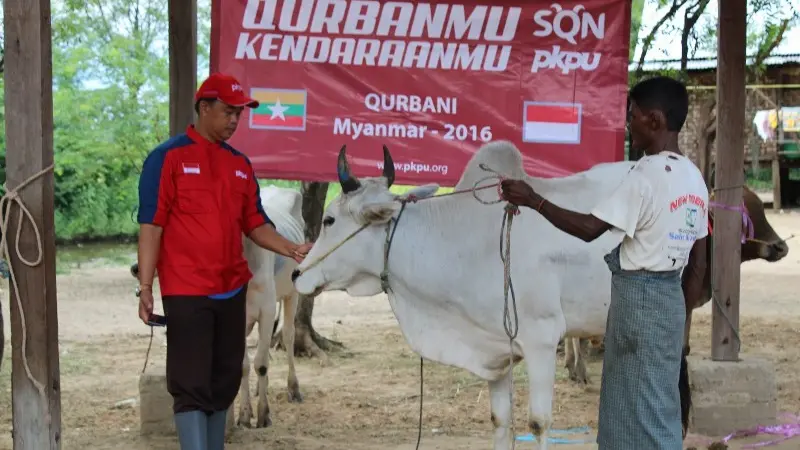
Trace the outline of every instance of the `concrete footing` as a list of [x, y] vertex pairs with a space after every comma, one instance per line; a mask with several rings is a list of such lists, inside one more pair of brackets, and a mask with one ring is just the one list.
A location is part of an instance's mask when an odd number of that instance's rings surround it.
[[774, 366], [769, 360], [741, 354], [739, 362], [719, 362], [711, 360], [710, 357], [688, 356], [689, 375], [692, 394], [693, 406], [690, 418], [690, 432], [711, 436], [722, 436], [737, 430], [763, 425], [772, 425], [777, 423], [777, 385]]
[[[150, 367], [140, 376], [139, 383], [140, 409], [140, 434], [145, 435], [172, 435], [177, 437], [173, 413], [173, 400], [167, 389], [165, 367]], [[234, 427], [234, 412], [232, 407], [227, 413], [226, 434], [230, 435]]]

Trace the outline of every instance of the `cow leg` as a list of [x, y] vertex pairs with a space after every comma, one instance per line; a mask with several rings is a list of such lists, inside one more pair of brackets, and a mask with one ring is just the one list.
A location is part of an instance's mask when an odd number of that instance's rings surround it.
[[526, 332], [521, 343], [525, 353], [524, 358], [529, 380], [529, 426], [532, 433], [538, 439], [540, 450], [547, 450], [550, 430], [552, 423], [552, 405], [554, 393], [556, 366], [555, 353], [559, 337], [564, 330], [558, 330], [556, 324], [549, 321], [537, 321], [520, 328], [520, 334]]
[[489, 388], [491, 408], [491, 419], [492, 423], [495, 428], [494, 435], [494, 450], [508, 450], [511, 445], [511, 439], [514, 439], [510, 432], [512, 408], [510, 393], [512, 387], [513, 365], [507, 373], [497, 380], [489, 381]]
[[295, 337], [295, 318], [298, 301], [298, 297], [297, 292], [283, 297], [282, 301], [283, 305], [284, 324], [282, 334], [283, 340], [286, 350], [288, 366], [288, 376], [287, 380], [288, 396], [289, 402], [301, 403], [303, 399], [300, 389], [296, 373], [295, 364], [294, 343]]
[[[239, 392], [240, 400], [240, 404], [239, 417], [237, 421], [238, 425], [247, 427], [251, 427], [252, 410], [249, 386], [250, 362], [247, 350], [245, 348], [242, 376]], [[257, 291], [248, 289], [247, 296], [248, 296], [246, 320], [246, 326], [245, 341], [252, 331], [255, 324], [257, 311], [253, 311], [252, 304], [249, 300], [250, 295], [257, 295]]]
[[254, 362], [254, 367], [256, 367], [258, 384], [257, 392], [258, 398], [257, 415], [256, 428], [269, 427], [272, 423], [270, 417], [270, 411], [268, 399], [268, 381], [269, 351], [271, 344], [272, 333], [276, 312], [276, 295], [274, 283], [268, 283], [262, 296], [259, 302], [259, 338], [257, 350]]
[[562, 339], [563, 343], [565, 362], [565, 367], [568, 371], [570, 380], [572, 379], [573, 369], [573, 361], [574, 357], [573, 346], [571, 345], [572, 337], [566, 337]]
[[568, 370], [570, 380], [577, 383], [584, 384], [589, 384], [589, 379], [586, 367], [586, 355], [584, 349], [584, 345], [585, 339], [577, 338], [570, 338], [567, 344], [571, 348], [572, 358], [569, 362]]

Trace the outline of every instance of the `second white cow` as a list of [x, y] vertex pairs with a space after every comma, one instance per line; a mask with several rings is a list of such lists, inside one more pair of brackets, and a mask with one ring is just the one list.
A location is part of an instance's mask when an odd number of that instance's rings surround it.
[[[276, 316], [276, 304], [281, 301], [284, 321], [282, 332], [288, 363], [288, 398], [290, 402], [302, 402], [303, 398], [300, 391], [294, 364], [294, 342], [295, 334], [294, 321], [298, 303], [298, 295], [291, 281], [291, 274], [297, 266], [296, 261], [263, 249], [244, 236], [244, 253], [253, 276], [248, 285], [246, 335], [251, 333], [256, 323], [258, 323], [259, 336], [256, 353], [253, 363], [257, 376], [257, 394], [258, 400], [256, 420], [256, 427], [267, 427], [271, 425], [269, 404], [267, 395], [269, 382], [268, 372], [269, 354]], [[304, 221], [302, 215], [302, 197], [299, 191], [273, 186], [260, 189], [261, 201], [267, 215], [274, 223], [278, 232], [290, 241], [300, 244], [304, 242]], [[246, 352], [243, 364], [243, 375], [240, 387], [240, 408], [237, 424], [250, 427], [252, 414], [249, 385], [250, 363]]]

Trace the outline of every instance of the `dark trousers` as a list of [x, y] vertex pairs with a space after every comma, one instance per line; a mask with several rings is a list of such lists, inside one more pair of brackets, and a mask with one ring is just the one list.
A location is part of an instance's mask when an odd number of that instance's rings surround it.
[[215, 299], [199, 296], [163, 296], [164, 311], [167, 318], [167, 350], [166, 365], [167, 387], [174, 400], [174, 413], [200, 410], [209, 414], [227, 409], [234, 401], [241, 382], [243, 361], [245, 353], [246, 285], [237, 295], [228, 299]]

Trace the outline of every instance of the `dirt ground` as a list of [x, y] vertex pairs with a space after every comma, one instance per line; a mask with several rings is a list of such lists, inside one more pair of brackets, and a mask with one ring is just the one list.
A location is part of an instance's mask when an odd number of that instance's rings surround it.
[[[270, 393], [273, 427], [265, 429], [236, 429], [226, 448], [234, 449], [330, 449], [415, 449], [419, 408], [419, 361], [404, 342], [385, 297], [351, 298], [339, 292], [319, 297], [314, 317], [319, 332], [345, 343], [347, 350], [331, 355], [330, 364], [324, 365], [318, 360], [298, 359], [298, 374], [305, 401], [302, 405], [287, 403], [285, 353], [274, 351], [270, 369]], [[115, 409], [116, 402], [138, 398], [138, 381], [148, 343], [149, 331], [136, 317], [135, 283], [127, 271], [134, 254], [103, 264], [83, 264], [58, 276], [63, 438], [63, 449], [177, 449], [177, 439], [142, 439], [139, 435], [139, 411], [136, 405]], [[800, 352], [796, 346], [800, 317], [797, 293], [800, 287], [800, 238], [790, 241], [790, 255], [779, 263], [750, 262], [743, 265], [741, 323], [744, 353], [767, 357], [776, 363], [779, 386], [779, 409], [792, 414], [800, 414]], [[425, 363], [423, 449], [491, 449], [492, 429], [486, 384], [463, 371], [431, 363]], [[555, 428], [595, 427], [601, 363], [596, 357], [590, 364], [591, 386], [577, 387], [568, 381], [559, 361], [554, 408]], [[8, 344], [0, 378], [0, 449], [11, 449], [11, 422], [10, 350]], [[691, 348], [696, 355], [710, 353], [710, 304], [696, 313]], [[526, 433], [527, 397], [524, 368], [517, 368], [515, 408], [517, 434]], [[781, 237], [800, 232], [800, 213], [770, 214], [769, 219]], [[164, 361], [163, 332], [157, 332], [150, 361]], [[707, 447], [709, 439], [691, 435], [686, 446]], [[597, 448], [593, 444], [576, 446], [550, 445], [557, 450]], [[773, 449], [787, 449], [800, 447], [800, 437]], [[3, 314], [9, 322], [7, 290], [3, 287]], [[517, 449], [537, 448], [532, 442], [518, 442]], [[593, 440], [591, 434], [569, 438]], [[250, 387], [255, 392], [255, 374]], [[764, 435], [754, 441], [770, 439]], [[249, 343], [255, 344], [255, 332]]]

